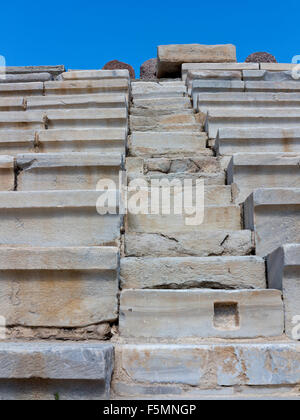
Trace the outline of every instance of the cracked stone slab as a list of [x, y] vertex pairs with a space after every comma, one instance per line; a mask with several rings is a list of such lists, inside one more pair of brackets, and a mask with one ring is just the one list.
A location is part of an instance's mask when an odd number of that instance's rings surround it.
[[[116, 214], [109, 214], [101, 215], [97, 212], [96, 204], [103, 191], [89, 191], [76, 190], [66, 191], [0, 192], [0, 245], [45, 246], [93, 246], [118, 244], [120, 236], [120, 228], [123, 216]], [[112, 197], [118, 201], [118, 192], [112, 191]], [[98, 210], [101, 211], [101, 205]]]
[[17, 191], [32, 191], [55, 190], [95, 190], [100, 179], [109, 179], [115, 182], [117, 187], [119, 182], [119, 172], [122, 168], [123, 164], [123, 156], [119, 153], [110, 154], [106, 153], [37, 153], [29, 154], [17, 155], [16, 162], [19, 172], [17, 178]]
[[262, 128], [266, 131], [270, 128], [279, 127], [277, 128], [282, 130], [286, 129], [295, 128], [299, 127], [300, 117], [300, 109], [274, 108], [260, 108], [224, 108], [212, 109], [208, 112], [205, 126], [208, 133], [209, 138], [216, 138], [219, 129], [223, 128], [240, 127], [240, 128], [249, 127], [249, 129], [256, 128]]
[[254, 291], [246, 290], [195, 290], [125, 290], [121, 293], [120, 308], [120, 336], [131, 338], [193, 338], [249, 338], [281, 336], [284, 330], [283, 313], [283, 305], [280, 290], [258, 290]]
[[126, 233], [125, 238], [125, 252], [126, 256], [139, 257], [169, 257], [196, 256], [200, 257], [217, 256], [237, 256], [250, 255], [254, 248], [251, 231], [247, 230], [239, 231], [217, 231], [180, 233], [174, 232], [169, 236], [160, 234], [144, 234]]
[[235, 203], [243, 203], [249, 195], [257, 188], [289, 188], [291, 187], [300, 188], [300, 181], [299, 177], [300, 171], [300, 154], [290, 153], [259, 153], [255, 154], [236, 154], [232, 157], [227, 170], [227, 184], [235, 184]]
[[254, 70], [259, 70], [259, 63], [182, 63], [182, 80], [185, 81], [187, 77], [188, 71], [231, 71]]
[[14, 172], [15, 163], [14, 159], [12, 156], [0, 155], [0, 191], [12, 191], [14, 190], [15, 182], [15, 170]]
[[144, 132], [153, 131], [180, 131], [187, 131], [194, 132], [201, 131], [201, 125], [197, 121], [194, 114], [189, 110], [184, 111], [186, 112], [177, 112], [173, 114], [161, 115], [154, 117], [148, 116], [150, 117], [132, 115], [131, 114], [129, 118], [131, 131], [140, 131]]
[[[54, 399], [56, 393], [63, 399], [68, 395], [79, 398], [85, 395], [87, 400], [89, 391], [95, 387], [99, 393], [98, 399], [109, 398], [110, 390], [110, 384], [114, 363], [114, 354], [113, 345], [106, 343], [44, 343], [13, 342], [11, 343], [1, 343], [0, 352], [0, 389], [4, 388], [3, 390], [8, 399], [15, 399], [18, 394], [21, 399], [40, 399], [44, 397]], [[56, 380], [52, 385], [42, 380]], [[71, 391], [69, 381], [73, 381], [73, 392]], [[79, 381], [79, 386], [74, 386], [74, 381]], [[85, 381], [90, 381], [90, 387]], [[35, 394], [36, 389], [39, 388], [39, 392]], [[38, 383], [37, 378], [42, 379]], [[23, 378], [28, 381], [22, 382]], [[51, 397], [50, 391], [54, 392]]]
[[244, 203], [244, 220], [245, 228], [254, 231], [256, 247], [256, 255], [265, 256], [270, 253], [283, 244], [288, 243], [295, 243], [300, 242], [300, 215], [299, 211], [300, 199], [300, 188], [271, 188], [269, 189], [257, 189], [248, 197]]
[[114, 385], [126, 375], [128, 384], [156, 384], [157, 387], [166, 384], [181, 386], [189, 386], [210, 389], [218, 387], [238, 386], [242, 385], [259, 386], [298, 385], [300, 381], [300, 344], [291, 342], [264, 342], [260, 343], [216, 343], [181, 345], [171, 344], [132, 344], [116, 346], [115, 363], [117, 374], [114, 378]]
[[195, 154], [203, 152], [206, 149], [207, 133], [192, 133], [176, 132], [172, 133], [164, 132], [134, 132], [129, 138], [129, 152], [131, 156], [153, 156], [160, 157], [163, 155], [189, 155], [195, 153]]
[[291, 71], [272, 71], [262, 70], [252, 71], [244, 70], [243, 73], [243, 80], [246, 81], [274, 81], [278, 82], [287, 81], [295, 81], [295, 79], [294, 79]]
[[281, 290], [283, 294], [285, 318], [285, 331], [288, 336], [293, 339], [299, 340], [299, 329], [297, 325], [299, 324], [300, 310], [300, 244], [286, 244], [271, 253], [267, 257], [267, 264], [268, 284], [270, 288]]
[[131, 92], [134, 100], [139, 99], [151, 99], [171, 97], [182, 97], [186, 96], [187, 91], [186, 87], [184, 83], [175, 84], [163, 84], [156, 82], [131, 82]]
[[218, 155], [232, 155], [235, 153], [257, 153], [258, 149], [260, 152], [300, 153], [300, 131], [297, 127], [285, 129], [279, 127], [275, 128], [270, 127], [267, 129], [254, 127], [240, 128], [229, 127], [227, 128], [220, 128], [217, 135], [215, 148]]
[[[36, 134], [36, 146], [39, 152], [48, 153], [79, 152], [92, 152], [115, 153], [117, 152], [125, 154], [125, 147], [127, 135], [127, 129], [125, 128], [113, 128], [69, 129], [39, 130]], [[1, 138], [1, 131], [0, 133], [0, 140]]]
[[159, 109], [167, 107], [170, 107], [180, 109], [191, 109], [191, 102], [190, 98], [186, 97], [166, 97], [156, 98], [146, 99], [148, 98], [143, 99], [139, 99], [134, 97], [133, 100], [133, 105], [137, 110], [137, 108], [146, 109]]
[[265, 265], [262, 258], [253, 256], [222, 257], [196, 257], [132, 258], [121, 258], [121, 284], [123, 289], [164, 288], [198, 288], [235, 289], [262, 289], [266, 287]]
[[203, 62], [205, 63], [236, 62], [236, 48], [233, 44], [215, 45], [187, 44], [178, 44], [176, 45], [162, 45], [158, 46], [157, 53], [158, 64], [157, 65], [157, 77], [162, 78], [162, 77], [177, 76], [181, 76], [181, 65], [184, 63], [199, 63]]
[[113, 247], [45, 248], [9, 248], [1, 247], [0, 252], [1, 285], [0, 298], [1, 315], [6, 318], [6, 326], [41, 327], [62, 327], [67, 328], [82, 327], [103, 322], [116, 320], [118, 309], [117, 293], [118, 289], [118, 248]]

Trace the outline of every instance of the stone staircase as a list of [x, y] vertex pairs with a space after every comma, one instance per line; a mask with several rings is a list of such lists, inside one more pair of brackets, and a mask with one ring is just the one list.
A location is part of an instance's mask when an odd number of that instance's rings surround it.
[[[6, 340], [0, 341], [0, 399], [122, 399], [299, 398], [300, 372], [300, 347], [293, 334], [295, 316], [300, 305], [299, 278], [300, 257], [298, 225], [300, 200], [299, 171], [299, 82], [290, 79], [290, 65], [239, 63], [188, 63], [182, 65], [182, 79], [161, 79], [157, 82], [129, 81], [128, 71], [66, 71], [60, 67], [10, 69], [8, 81], [0, 84], [0, 266], [3, 290], [0, 294], [0, 316], [6, 317]], [[163, 182], [194, 181], [190, 193], [195, 194], [197, 182], [203, 182], [204, 214], [201, 224], [185, 223], [189, 213], [164, 213], [164, 203], [154, 214], [105, 214], [95, 206], [102, 191], [96, 187], [100, 179], [111, 179], [119, 188], [110, 194], [122, 195], [119, 171], [126, 169], [129, 201], [134, 193], [130, 188], [138, 179], [147, 191], [157, 181], [159, 194], [164, 190]], [[176, 202], [178, 191], [171, 189], [171, 203]]]

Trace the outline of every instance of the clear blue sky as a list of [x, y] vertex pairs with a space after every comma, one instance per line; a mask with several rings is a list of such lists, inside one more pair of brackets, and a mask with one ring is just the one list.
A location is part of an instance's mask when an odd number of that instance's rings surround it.
[[272, 53], [281, 62], [290, 62], [293, 56], [300, 54], [299, 30], [300, 10], [300, 0], [288, 0], [280, 2], [261, 0], [245, 1], [204, 1], [199, 0], [179, 1], [173, 0], [149, 1], [139, 0], [121, 1], [117, 0], [93, 1], [64, 0], [48, 1], [27, 1], [11, 0], [1, 2], [0, 47], [0, 54], [6, 57], [7, 65], [32, 65], [65, 64], [68, 68], [79, 69], [100, 69], [108, 60], [117, 59], [132, 64], [138, 75], [140, 64], [147, 59], [156, 56], [156, 48], [158, 44], [187, 43], [201, 43], [205, 44], [234, 43], [237, 47], [238, 61], [244, 61], [247, 55], [256, 51], [266, 51]]

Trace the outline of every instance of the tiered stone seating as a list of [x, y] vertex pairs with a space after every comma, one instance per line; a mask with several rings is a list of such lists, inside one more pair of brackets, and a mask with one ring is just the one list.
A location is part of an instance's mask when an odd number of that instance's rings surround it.
[[[0, 268], [2, 275], [2, 286], [0, 294], [0, 314], [6, 317], [6, 333], [11, 340], [18, 339], [18, 343], [0, 345], [0, 397], [16, 398], [19, 392], [18, 380], [27, 380], [27, 386], [21, 398], [31, 398], [40, 380], [40, 397], [48, 398], [52, 391], [45, 381], [52, 381], [57, 393], [68, 399], [81, 398], [108, 398], [113, 365], [113, 347], [102, 343], [88, 344], [22, 344], [22, 340], [43, 338], [79, 340], [88, 336], [88, 328], [92, 338], [102, 339], [111, 334], [111, 324], [118, 321], [119, 247], [121, 236], [122, 216], [115, 208], [115, 214], [103, 214], [97, 200], [103, 191], [95, 189], [99, 180], [109, 178], [118, 184], [120, 171], [123, 167], [128, 125], [129, 72], [105, 72], [97, 71], [92, 74], [83, 72], [55, 74], [39, 83], [0, 83], [0, 168], [1, 174], [0, 191]], [[69, 380], [79, 381], [77, 389], [72, 389]], [[110, 191], [111, 195], [119, 202], [119, 191]], [[5, 382], [9, 377], [10, 383], [5, 392]], [[29, 382], [26, 378], [37, 378]]]

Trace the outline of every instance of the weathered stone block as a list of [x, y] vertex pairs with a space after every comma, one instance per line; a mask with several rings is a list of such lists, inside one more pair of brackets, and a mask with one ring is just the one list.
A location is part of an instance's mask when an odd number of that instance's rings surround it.
[[295, 66], [295, 64], [289, 63], [260, 63], [260, 68], [261, 70], [274, 71], [287, 71], [292, 70]]
[[182, 96], [180, 97], [172, 97], [150, 98], [151, 99], [146, 98], [142, 99], [138, 98], [137, 99], [133, 98], [133, 104], [136, 109], [139, 108], [147, 110], [148, 109], [154, 110], [163, 108], [168, 107], [172, 107], [172, 110], [176, 108], [181, 110], [186, 109], [191, 109], [191, 100], [187, 97]]
[[0, 96], [3, 97], [9, 97], [13, 96], [17, 97], [24, 96], [33, 96], [37, 95], [42, 96], [43, 94], [44, 83], [42, 82], [29, 82], [25, 83], [0, 83]]
[[219, 129], [226, 127], [228, 128], [233, 126], [235, 127], [264, 128], [266, 131], [270, 128], [278, 127], [280, 129], [297, 128], [300, 121], [300, 109], [274, 108], [265, 108], [222, 108], [209, 110], [206, 121], [206, 130], [208, 133], [209, 138], [216, 138]]
[[244, 385], [257, 386], [298, 385], [300, 381], [300, 346], [297, 342], [275, 342], [268, 343], [218, 343], [181, 345], [175, 344], [159, 344], [117, 345], [116, 350], [116, 369], [118, 373], [114, 379], [114, 384], [123, 376], [131, 379], [129, 383], [150, 384], [160, 385], [164, 384], [188, 386], [210, 389], [220, 386], [237, 386]]
[[0, 79], [0, 83], [18, 83], [39, 82], [51, 81], [52, 77], [50, 73], [42, 72], [44, 73], [34, 73], [14, 74], [6, 74], [4, 79]]
[[10, 112], [0, 112], [0, 130], [29, 130], [40, 129], [45, 128], [46, 114], [42, 111], [24, 111], [26, 112], [18, 111], [12, 111]]
[[72, 152], [90, 152], [117, 153], [115, 152], [125, 153], [125, 146], [127, 134], [127, 128], [102, 128], [78, 129], [66, 129], [42, 130], [37, 132], [35, 144], [39, 152], [49, 153]]
[[15, 161], [14, 163], [14, 158], [10, 156], [0, 155], [0, 191], [13, 191], [15, 186], [15, 176], [14, 167]]
[[244, 82], [240, 80], [194, 80], [192, 83], [191, 92], [194, 105], [199, 94], [212, 92], [216, 93], [225, 92], [244, 92]]
[[295, 80], [293, 81], [284, 81], [280, 82], [268, 81], [245, 81], [245, 91], [248, 92], [254, 91], [261, 92], [286, 92], [291, 93], [300, 91], [300, 85], [299, 81]]
[[127, 120], [128, 115], [126, 108], [117, 108], [115, 109], [103, 108], [101, 109], [80, 109], [72, 110], [74, 109], [60, 110], [47, 110], [46, 114], [47, 118], [47, 127], [50, 129], [60, 129], [64, 128], [68, 129], [81, 128], [127, 128], [128, 123]]
[[71, 71], [65, 72], [60, 75], [60, 79], [65, 81], [72, 80], [95, 80], [114, 79], [112, 80], [119, 79], [129, 79], [129, 71], [125, 69], [117, 69], [115, 70], [91, 70]]
[[127, 79], [107, 79], [102, 80], [78, 80], [74, 81], [70, 80], [66, 81], [53, 81], [44, 83], [46, 95], [60, 95], [85, 94], [108, 93], [119, 93], [128, 94], [129, 87], [129, 83]]
[[284, 302], [285, 322], [285, 331], [288, 336], [293, 339], [300, 340], [299, 324], [300, 320], [300, 244], [286, 244], [271, 253], [267, 257], [267, 262], [268, 284], [270, 288], [282, 290]]
[[131, 156], [151, 156], [176, 155], [187, 156], [194, 153], [199, 154], [206, 149], [207, 133], [184, 133], [176, 132], [172, 133], [164, 132], [134, 132], [129, 138], [129, 152]]
[[266, 287], [265, 266], [263, 259], [258, 257], [250, 256], [244, 257], [192, 257], [162, 258], [123, 258], [121, 261], [121, 283], [123, 288], [128, 289], [159, 288], [175, 288], [179, 289], [188, 288], [202, 288], [229, 289], [248, 289], [246, 288], [262, 289]]
[[262, 152], [279, 152], [288, 153], [293, 152], [297, 153], [300, 152], [300, 130], [296, 128], [283, 129], [279, 127], [268, 127], [268, 129], [254, 127], [242, 128], [229, 127], [227, 128], [220, 128], [217, 135], [215, 149], [216, 147], [217, 154], [226, 155], [231, 155], [235, 153], [257, 153], [257, 151]]
[[191, 256], [205, 257], [218, 256], [229, 256], [233, 255], [238, 256], [249, 255], [253, 252], [254, 246], [252, 239], [251, 231], [247, 230], [239, 231], [217, 231], [180, 233], [174, 232], [169, 236], [161, 234], [142, 234], [126, 233], [125, 238], [125, 252], [126, 256], [132, 256], [139, 257], [148, 256], [152, 257]]
[[290, 153], [275, 153], [261, 154], [235, 154], [232, 158], [228, 167], [227, 174], [227, 180], [228, 184], [235, 184], [235, 199], [236, 203], [243, 203], [249, 195], [257, 188], [288, 188], [292, 186], [296, 188], [300, 188], [299, 170], [300, 160], [300, 154]]
[[189, 95], [191, 95], [192, 89], [192, 85], [194, 80], [212, 80], [210, 79], [217, 80], [241, 80], [242, 76], [242, 75], [241, 71], [231, 71], [217, 70], [213, 70], [193, 71], [192, 70], [187, 72], [186, 83], [188, 90]]
[[[99, 392], [98, 398], [109, 398], [111, 377], [114, 363], [113, 346], [107, 343], [83, 343], [79, 344], [53, 343], [30, 343], [1, 343], [0, 356], [1, 374], [0, 389], [1, 399], [46, 399], [50, 398], [54, 400], [56, 395], [60, 399], [89, 399], [89, 390], [94, 390], [92, 394], [95, 399], [95, 389]], [[72, 380], [73, 390], [70, 385]], [[38, 382], [38, 378], [43, 379]], [[42, 380], [50, 380], [48, 382]], [[74, 384], [78, 381], [78, 385]]]
[[112, 94], [106, 93], [108, 94], [80, 95], [65, 95], [57, 96], [53, 95], [49, 96], [34, 97], [30, 97], [26, 99], [26, 110], [51, 109], [75, 109], [98, 108], [127, 108], [127, 100], [125, 95], [117, 94]]
[[191, 232], [199, 232], [215, 230], [222, 230], [226, 229], [231, 230], [240, 230], [241, 226], [241, 218], [239, 206], [219, 206], [207, 205], [204, 210], [204, 216], [202, 224], [196, 226], [187, 224], [186, 222], [186, 218], [191, 216], [185, 213], [178, 215], [171, 211], [171, 214], [161, 214], [157, 215], [151, 214], [135, 214], [129, 213], [126, 217], [126, 227], [129, 232], [146, 233], [152, 233], [171, 234], [174, 232], [180, 232], [184, 233]]
[[1, 247], [0, 252], [1, 283], [0, 298], [0, 312], [6, 319], [6, 326], [49, 327], [82, 327], [93, 324], [117, 319], [118, 263], [118, 249], [113, 247], [47, 248], [9, 248]]
[[255, 234], [256, 254], [261, 256], [265, 256], [282, 245], [288, 243], [295, 243], [300, 242], [300, 214], [299, 210], [300, 202], [300, 189], [294, 188], [288, 188], [284, 189], [276, 188], [271, 189], [259, 189], [254, 191], [246, 200], [244, 204], [244, 218], [245, 228], [253, 230]]
[[12, 155], [14, 156], [19, 153], [26, 152], [34, 152], [35, 146], [35, 130], [0, 130], [0, 153], [4, 155]]
[[[0, 192], [0, 245], [45, 246], [93, 246], [117, 244], [120, 234], [121, 216], [117, 214], [99, 215], [96, 208], [97, 199], [101, 196], [101, 191], [49, 191], [43, 192], [37, 191], [35, 192]], [[111, 193], [115, 198], [115, 192]]]
[[95, 190], [98, 182], [102, 179], [109, 179], [114, 181], [118, 188], [119, 180], [119, 172], [122, 168], [123, 162], [122, 154], [84, 153], [58, 153], [54, 154], [50, 153], [36, 153], [32, 154], [17, 155], [16, 162], [19, 172], [17, 178], [17, 191], [24, 191], [63, 190]]
[[182, 63], [182, 80], [185, 81], [187, 77], [188, 71], [209, 71], [207, 70], [216, 71], [231, 71], [254, 70], [259, 70], [259, 63]]
[[176, 84], [168, 83], [164, 84], [155, 82], [131, 82], [131, 89], [132, 95], [134, 99], [147, 99], [154, 98], [177, 97], [182, 97], [186, 95], [187, 91], [185, 84], [182, 82]]
[[10, 97], [4, 98], [0, 97], [0, 111], [24, 111], [26, 106], [26, 102], [25, 102], [24, 98], [20, 97]]
[[174, 114], [169, 113], [166, 115], [160, 115], [155, 117], [153, 116], [142, 116], [130, 115], [130, 125], [131, 131], [141, 131], [145, 132], [150, 131], [185, 131], [196, 132], [200, 130], [201, 128], [200, 124], [196, 120], [195, 115], [189, 110], [183, 111], [180, 113], [176, 110]]
[[21, 74], [40, 73], [49, 73], [53, 75], [53, 76], [57, 76], [58, 74], [62, 73], [66, 70], [65, 69], [64, 65], [58, 65], [54, 66], [15, 66], [11, 67], [9, 66], [5, 69], [7, 74]]
[[208, 290], [201, 290], [126, 290], [121, 293], [120, 310], [120, 333], [122, 337], [141, 338], [203, 338], [213, 337], [228, 338], [250, 338], [276, 336], [282, 335], [284, 326], [283, 318], [283, 306], [281, 294], [278, 290], [261, 290], [257, 291], [242, 290], [238, 291]]
[[233, 44], [221, 45], [211, 45], [189, 44], [184, 45], [159, 45], [157, 53], [158, 58], [157, 77], [180, 76], [181, 74], [181, 65], [184, 63], [199, 63], [203, 62], [205, 63], [236, 62], [236, 48]]

